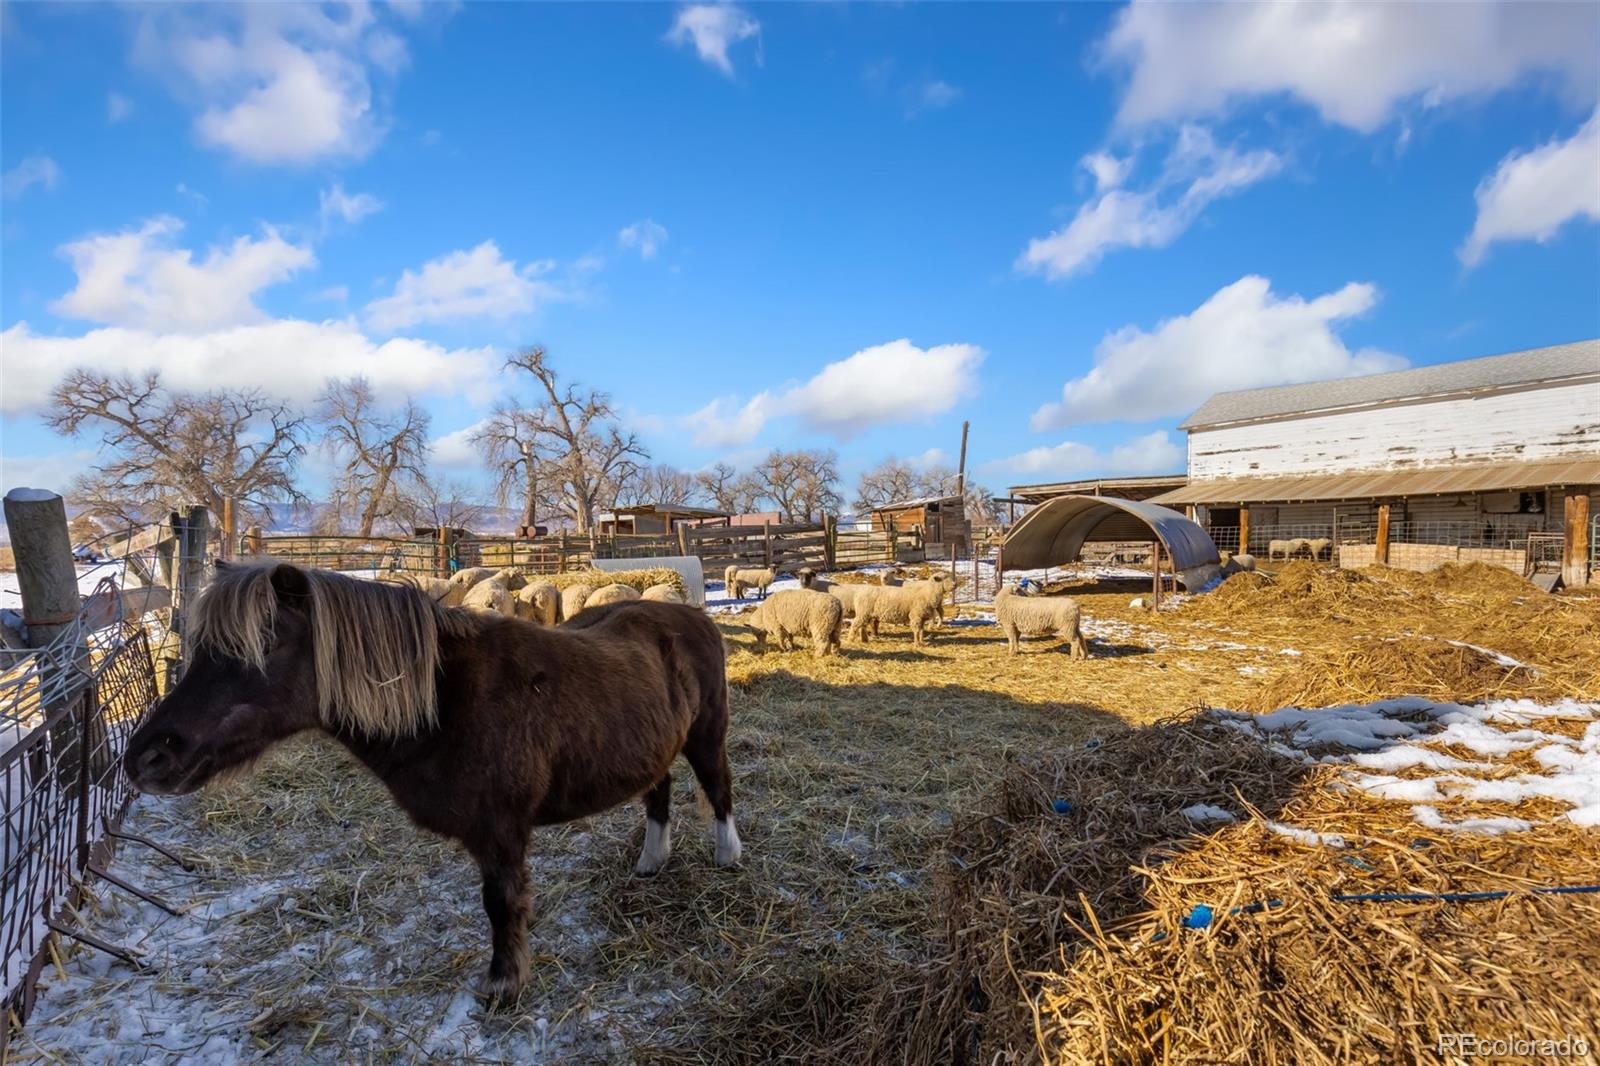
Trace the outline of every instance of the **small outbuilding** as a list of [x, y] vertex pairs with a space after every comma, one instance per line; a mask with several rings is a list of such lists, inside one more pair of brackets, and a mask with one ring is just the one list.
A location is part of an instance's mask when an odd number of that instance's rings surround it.
[[924, 545], [943, 545], [949, 547], [965, 547], [971, 543], [971, 525], [965, 516], [964, 497], [960, 495], [933, 496], [888, 503], [871, 509], [871, 530], [882, 532], [892, 530], [899, 534], [920, 536]]
[[728, 512], [679, 504], [642, 503], [622, 507], [597, 515], [594, 524], [595, 531], [600, 535], [663, 534], [674, 532], [680, 524], [696, 523], [711, 519], [727, 519]]

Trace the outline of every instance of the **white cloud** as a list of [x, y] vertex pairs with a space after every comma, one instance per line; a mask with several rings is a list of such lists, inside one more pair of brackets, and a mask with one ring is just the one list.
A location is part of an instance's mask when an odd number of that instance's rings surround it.
[[463, 428], [439, 436], [430, 442], [430, 457], [436, 465], [454, 468], [481, 468], [483, 461], [482, 455], [472, 443], [472, 437], [479, 432], [489, 423], [485, 418]]
[[19, 198], [33, 186], [38, 185], [47, 190], [53, 189], [60, 176], [60, 168], [50, 156], [36, 155], [25, 158], [0, 178], [0, 192], [6, 200]]
[[914, 88], [914, 96], [908, 112], [915, 114], [924, 111], [941, 109], [950, 105], [961, 97], [963, 91], [958, 87], [940, 79], [932, 79], [923, 82]]
[[226, 247], [212, 247], [198, 263], [190, 250], [172, 245], [183, 224], [177, 219], [164, 216], [147, 221], [137, 229], [111, 234], [94, 234], [60, 248], [77, 275], [77, 286], [51, 305], [51, 310], [64, 316], [155, 331], [198, 331], [260, 320], [265, 317], [252, 300], [258, 290], [283, 281], [316, 262], [311, 248], [290, 243], [269, 227], [257, 238], [239, 237]]
[[314, 294], [313, 298], [341, 304], [347, 303], [349, 299], [349, 290], [347, 285], [340, 284], [325, 288]]
[[908, 459], [907, 463], [918, 470], [923, 470], [948, 463], [948, 458], [944, 450], [936, 446], [930, 448], [919, 454]]
[[970, 344], [945, 344], [922, 350], [905, 338], [864, 349], [826, 366], [808, 381], [787, 388], [780, 393], [762, 392], [741, 406], [734, 398], [720, 397], [686, 418], [698, 445], [723, 447], [748, 443], [774, 417], [796, 416], [812, 429], [846, 440], [871, 427], [919, 420], [946, 412], [977, 391], [977, 372], [986, 352]]
[[1572, 138], [1562, 141], [1555, 140], [1526, 152], [1509, 154], [1476, 189], [1477, 216], [1473, 231], [1457, 254], [1468, 267], [1478, 264], [1493, 241], [1529, 239], [1545, 243], [1568, 221], [1574, 218], [1600, 222], [1600, 109], [1596, 110]]
[[134, 109], [134, 103], [132, 99], [120, 93], [113, 91], [108, 93], [107, 102], [107, 122], [113, 124], [123, 121], [131, 115]]
[[1592, 4], [1338, 2], [1199, 4], [1156, 3], [1139, 0], [1121, 11], [1102, 45], [1103, 59], [1130, 70], [1118, 120], [1127, 125], [1221, 112], [1234, 100], [1286, 93], [1317, 109], [1327, 120], [1368, 133], [1389, 120], [1406, 101], [1420, 101], [1424, 107], [1504, 88], [1534, 73], [1553, 73], [1563, 80], [1571, 97], [1592, 103], [1596, 87], [1596, 40], [1600, 35], [1600, 8]]
[[385, 205], [380, 199], [369, 193], [346, 194], [340, 183], [336, 183], [330, 188], [319, 192], [319, 204], [321, 220], [324, 231], [335, 218], [351, 225], [382, 210]]
[[329, 377], [365, 376], [387, 397], [428, 394], [464, 394], [476, 402], [489, 402], [498, 390], [500, 356], [490, 348], [452, 349], [410, 338], [395, 338], [379, 343], [365, 336], [353, 322], [275, 321], [196, 333], [165, 333], [142, 329], [102, 328], [77, 337], [40, 335], [22, 321], [0, 333], [0, 376], [6, 381], [2, 405], [7, 412], [38, 410], [46, 403], [49, 392], [66, 370], [80, 366], [111, 374], [159, 370], [168, 386], [191, 390], [227, 387], [256, 387], [299, 403], [311, 402]]
[[1187, 414], [1215, 392], [1344, 377], [1405, 367], [1406, 360], [1377, 349], [1350, 350], [1336, 334], [1335, 327], [1370, 310], [1379, 294], [1371, 283], [1355, 283], [1308, 301], [1297, 295], [1275, 297], [1266, 278], [1251, 275], [1221, 289], [1191, 313], [1162, 321], [1151, 333], [1132, 325], [1107, 335], [1096, 348], [1094, 369], [1065, 383], [1060, 401], [1039, 407], [1029, 423], [1037, 431], [1090, 422], [1139, 421]]
[[648, 260], [655, 258], [661, 248], [668, 242], [669, 236], [666, 228], [650, 219], [644, 219], [628, 226], [619, 231], [617, 239], [620, 246], [629, 249], [637, 249], [641, 259]]
[[425, 263], [418, 271], [404, 270], [392, 294], [367, 304], [366, 319], [373, 328], [386, 331], [422, 323], [476, 317], [507, 318], [532, 312], [542, 304], [570, 297], [561, 286], [545, 278], [555, 267], [554, 261], [542, 260], [521, 266], [503, 257], [495, 241], [487, 240], [470, 250], [458, 250]]
[[1100, 151], [1084, 158], [1083, 165], [1096, 177], [1097, 195], [1079, 208], [1070, 223], [1045, 237], [1032, 240], [1017, 261], [1017, 269], [1057, 279], [1091, 267], [1108, 251], [1117, 248], [1158, 248], [1168, 246], [1197, 220], [1209, 203], [1238, 192], [1281, 171], [1285, 160], [1271, 150], [1241, 151], [1217, 144], [1208, 129], [1188, 124], [1181, 129], [1153, 184], [1141, 191], [1121, 186], [1133, 161], [1116, 159]]
[[97, 449], [69, 448], [53, 453], [38, 455], [18, 455], [8, 452], [0, 453], [0, 486], [7, 488], [22, 486], [45, 487], [64, 495], [72, 481], [87, 468], [96, 465], [100, 460]]
[[1130, 476], [1179, 472], [1185, 469], [1186, 456], [1183, 448], [1172, 440], [1167, 430], [1158, 430], [1117, 445], [1107, 453], [1085, 443], [1068, 441], [1052, 446], [1043, 446], [984, 464], [985, 471], [1056, 478], [1102, 475], [1111, 476]]
[[680, 9], [666, 39], [673, 44], [692, 44], [701, 60], [715, 67], [730, 78], [734, 75], [734, 68], [728, 53], [732, 45], [753, 37], [759, 38], [760, 23], [743, 10], [729, 3], [690, 4]]
[[170, 80], [182, 101], [198, 109], [194, 127], [202, 142], [254, 163], [304, 165], [325, 159], [362, 157], [381, 139], [386, 121], [375, 98], [373, 71], [393, 76], [408, 62], [405, 41], [382, 26], [374, 9], [364, 4], [341, 6], [282, 4], [243, 4], [211, 8], [171, 5], [146, 9], [141, 20], [135, 54], [142, 63]]

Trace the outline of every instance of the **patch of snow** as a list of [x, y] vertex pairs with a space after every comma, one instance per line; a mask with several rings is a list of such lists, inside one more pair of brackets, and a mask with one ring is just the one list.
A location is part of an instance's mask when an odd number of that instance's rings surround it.
[[1348, 845], [1342, 835], [1320, 833], [1274, 821], [1268, 820], [1265, 825], [1274, 832], [1308, 846], [1325, 846], [1335, 848], [1344, 848]]
[[1215, 822], [1233, 822], [1237, 820], [1236, 816], [1225, 809], [1209, 804], [1200, 803], [1182, 809], [1181, 813], [1191, 821], [1198, 823]]
[[1491, 835], [1501, 835], [1513, 832], [1521, 832], [1532, 828], [1533, 823], [1520, 819], [1505, 817], [1490, 817], [1486, 818], [1470, 817], [1453, 822], [1445, 819], [1436, 807], [1421, 805], [1412, 807], [1413, 814], [1417, 821], [1426, 828]]
[[58, 498], [59, 494], [52, 490], [23, 487], [17, 487], [8, 491], [5, 496], [6, 500], [14, 502], [45, 502]]

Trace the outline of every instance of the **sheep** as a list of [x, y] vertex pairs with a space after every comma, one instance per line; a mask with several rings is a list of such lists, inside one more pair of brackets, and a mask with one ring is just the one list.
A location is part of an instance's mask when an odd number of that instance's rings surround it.
[[758, 570], [750, 569], [741, 569], [735, 565], [729, 565], [725, 571], [725, 588], [730, 597], [736, 599], [744, 599], [744, 590], [748, 587], [758, 590], [762, 599], [766, 598], [768, 588], [777, 578], [776, 572], [770, 568]]
[[460, 605], [467, 609], [487, 613], [515, 616], [515, 601], [503, 582], [495, 579], [478, 582], [468, 589]]
[[1241, 572], [1254, 571], [1258, 565], [1254, 556], [1246, 554], [1236, 554], [1223, 561], [1222, 572], [1226, 576]]
[[1311, 540], [1307, 538], [1294, 538], [1288, 541], [1288, 556], [1291, 558], [1301, 552], [1311, 552]]
[[519, 616], [545, 626], [552, 626], [556, 624], [559, 611], [561, 593], [554, 584], [543, 581], [528, 582], [515, 593]]
[[570, 620], [582, 610], [595, 591], [592, 585], [580, 582], [569, 585], [561, 591], [560, 600], [560, 614], [563, 621]]
[[1280, 557], [1288, 558], [1294, 542], [1290, 540], [1275, 539], [1269, 541], [1269, 560], [1274, 560]]
[[1325, 552], [1331, 554], [1331, 548], [1333, 543], [1330, 538], [1312, 538], [1307, 543], [1313, 559], [1320, 559]]
[[685, 603], [684, 597], [672, 585], [665, 583], [649, 586], [642, 594], [642, 599], [659, 602], [676, 603]]
[[583, 607], [598, 606], [630, 600], [640, 599], [641, 595], [639, 591], [631, 586], [618, 583], [611, 583], [600, 588], [587, 598]]
[[520, 567], [505, 567], [498, 571], [496, 576], [504, 582], [509, 590], [516, 592], [527, 585], [527, 578], [525, 572]]
[[840, 601], [845, 619], [855, 618], [855, 603], [858, 593], [868, 586], [861, 584], [842, 583], [820, 576], [810, 568], [804, 568], [798, 572], [802, 588], [828, 593]]
[[943, 586], [930, 582], [899, 587], [862, 586], [855, 599], [855, 619], [850, 633], [865, 644], [869, 635], [877, 636], [880, 624], [886, 622], [910, 626], [916, 646], [925, 645], [925, 634], [929, 621], [937, 617]]
[[925, 579], [906, 580], [900, 587], [926, 586], [937, 587], [939, 594], [939, 598], [936, 602], [936, 612], [939, 625], [943, 625], [945, 621], [945, 598], [954, 591], [954, 579], [952, 575], [942, 572], [937, 572]]
[[499, 571], [493, 568], [479, 566], [461, 569], [455, 572], [449, 579], [451, 583], [468, 590], [478, 583], [498, 575]]
[[1010, 654], [1019, 654], [1021, 637], [1054, 635], [1068, 642], [1072, 659], [1083, 659], [1088, 657], [1087, 645], [1080, 628], [1081, 608], [1075, 600], [1064, 597], [1023, 597], [1008, 585], [1000, 590], [994, 601], [996, 619], [1006, 638]]
[[460, 606], [467, 590], [465, 586], [452, 583], [448, 579], [407, 573], [384, 579], [386, 583], [405, 585], [417, 589], [434, 601], [445, 606]]
[[806, 632], [811, 638], [814, 657], [820, 658], [838, 651], [843, 618], [843, 606], [835, 597], [815, 590], [796, 589], [777, 592], [760, 604], [748, 620], [748, 624], [758, 632], [757, 645], [764, 650], [767, 636], [774, 636], [780, 650], [792, 650], [794, 635]]

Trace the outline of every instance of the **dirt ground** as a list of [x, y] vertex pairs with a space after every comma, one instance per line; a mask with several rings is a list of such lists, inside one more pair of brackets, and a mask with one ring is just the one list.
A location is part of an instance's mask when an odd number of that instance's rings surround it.
[[[150, 955], [145, 974], [73, 945], [47, 970], [36, 1015], [11, 1048], [16, 1061], [416, 1061], [705, 1062], [822, 1061], [806, 1042], [854, 1017], [889, 960], [914, 965], [939, 933], [934, 901], [952, 824], [976, 808], [1019, 759], [1094, 746], [1131, 728], [1204, 707], [1248, 708], [1316, 653], [1351, 636], [1282, 619], [1196, 615], [1184, 603], [1157, 613], [1129, 606], [1149, 585], [1133, 579], [1076, 582], [1092, 655], [1075, 662], [1050, 642], [1032, 642], [1015, 658], [985, 611], [966, 609], [918, 650], [903, 631], [823, 660], [802, 650], [759, 654], [737, 614], [718, 617], [729, 642], [734, 709], [730, 746], [745, 862], [736, 870], [717, 870], [683, 772], [676, 785], [677, 848], [666, 872], [648, 880], [631, 874], [644, 831], [639, 805], [538, 835], [534, 851], [534, 978], [517, 1008], [488, 1014], [467, 990], [487, 961], [487, 932], [472, 866], [456, 848], [413, 831], [374, 782], [329, 745], [311, 740], [283, 747], [248, 780], [183, 798], [138, 800], [128, 827], [174, 846], [196, 864], [191, 873], [137, 846], [123, 845], [113, 868], [185, 911], [174, 919], [102, 883], [85, 925]], [[1399, 622], [1379, 638], [1415, 635]]]

